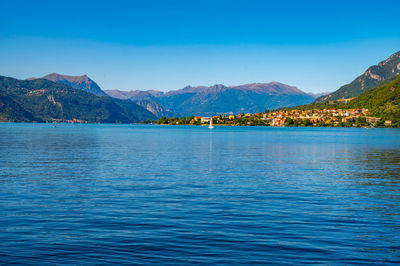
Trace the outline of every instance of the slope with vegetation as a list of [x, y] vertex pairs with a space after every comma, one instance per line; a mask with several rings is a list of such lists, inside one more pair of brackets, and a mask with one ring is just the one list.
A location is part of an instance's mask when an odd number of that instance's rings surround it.
[[[101, 89], [96, 82], [95, 82], [86, 75], [79, 76], [75, 76], [63, 75], [55, 73], [51, 73], [41, 78], [43, 79], [50, 80], [50, 81], [62, 83], [70, 86], [76, 89], [81, 90], [100, 96], [107, 96], [107, 94], [103, 91]], [[27, 80], [33, 80], [38, 78], [31, 78]]]
[[397, 78], [377, 87], [366, 92], [356, 98], [346, 105], [351, 108], [368, 108], [373, 116], [379, 117], [385, 120], [391, 120], [400, 127], [400, 78]]
[[237, 86], [214, 85], [209, 87], [203, 86], [194, 87], [188, 86], [182, 89], [167, 92], [153, 91], [134, 91], [130, 92], [114, 91], [105, 91], [110, 95], [119, 98], [128, 98], [138, 103], [143, 103], [151, 107], [151, 102], [155, 107], [164, 112], [157, 112], [158, 116], [188, 116], [192, 115], [199, 116], [207, 116], [219, 114], [229, 114], [252, 113], [262, 112], [266, 109], [272, 109], [282, 107], [287, 107], [310, 103], [314, 100], [314, 97], [294, 87], [277, 82], [271, 82], [269, 83], [254, 83]]
[[381, 125], [382, 127], [384, 121], [391, 121], [391, 127], [400, 127], [400, 77], [396, 76], [385, 80], [375, 87], [367, 91], [347, 102], [340, 101], [320, 102], [316, 102], [311, 104], [294, 107], [295, 108], [277, 109], [282, 111], [287, 110], [300, 110], [298, 111], [333, 109], [339, 110], [354, 109], [368, 109], [370, 117], [376, 117], [381, 119], [377, 125]]
[[397, 52], [384, 61], [381, 62], [377, 65], [372, 66], [368, 68], [365, 72], [350, 83], [345, 85], [341, 87], [336, 91], [326, 96], [319, 97], [315, 102], [322, 102], [335, 101], [339, 99], [356, 97], [376, 86], [387, 79], [400, 75], [400, 52]]
[[143, 108], [130, 101], [114, 99], [110, 97], [100, 97], [84, 91], [75, 89], [67, 85], [43, 79], [27, 80], [19, 80], [12, 78], [0, 76], [0, 120], [4, 121], [23, 122], [41, 122], [64, 121], [77, 121], [95, 123], [130, 123], [142, 121], [148, 119], [155, 119], [155, 116]]

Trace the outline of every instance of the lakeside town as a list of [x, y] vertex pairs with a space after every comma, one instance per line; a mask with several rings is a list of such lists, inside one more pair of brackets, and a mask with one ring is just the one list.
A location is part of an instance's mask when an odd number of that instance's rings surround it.
[[[378, 117], [371, 116], [369, 110], [365, 108], [361, 109], [340, 109], [330, 108], [328, 109], [321, 109], [299, 110], [295, 109], [287, 110], [276, 110], [253, 114], [224, 115], [212, 116], [212, 122], [214, 125], [237, 126], [277, 126], [281, 127], [286, 126], [307, 126], [330, 127], [392, 127], [392, 120], [383, 120]], [[165, 125], [207, 125], [210, 121], [210, 117], [191, 116], [189, 117], [175, 117], [171, 118], [161, 117], [156, 124]]]

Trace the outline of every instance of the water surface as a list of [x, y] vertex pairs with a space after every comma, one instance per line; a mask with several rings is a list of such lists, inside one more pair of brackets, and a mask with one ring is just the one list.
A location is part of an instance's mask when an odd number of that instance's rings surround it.
[[392, 129], [228, 127], [216, 127], [211, 131], [205, 127], [117, 125], [73, 125], [61, 124], [56, 129], [47, 124], [24, 124], [0, 123], [0, 264], [118, 264], [218, 264], [255, 263], [298, 264], [311, 263], [334, 264], [379, 264], [400, 263], [400, 130]]

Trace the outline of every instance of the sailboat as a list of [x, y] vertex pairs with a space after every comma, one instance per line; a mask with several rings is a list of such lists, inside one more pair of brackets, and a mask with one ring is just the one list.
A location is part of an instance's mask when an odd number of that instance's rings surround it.
[[213, 129], [214, 127], [212, 124], [212, 115], [210, 118], [210, 123], [208, 127], [209, 129]]

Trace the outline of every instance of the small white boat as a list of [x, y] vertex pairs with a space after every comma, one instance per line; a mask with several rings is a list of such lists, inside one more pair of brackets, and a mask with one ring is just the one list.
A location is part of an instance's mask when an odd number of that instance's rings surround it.
[[214, 127], [212, 124], [212, 115], [210, 118], [210, 123], [208, 127], [209, 129], [213, 129]]

